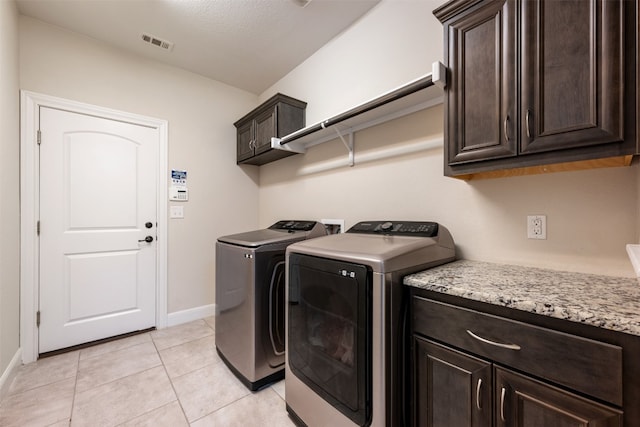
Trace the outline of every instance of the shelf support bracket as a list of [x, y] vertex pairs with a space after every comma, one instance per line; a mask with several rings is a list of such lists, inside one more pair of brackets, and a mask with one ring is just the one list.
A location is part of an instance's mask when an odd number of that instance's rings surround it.
[[286, 144], [280, 144], [281, 139], [276, 137], [271, 137], [271, 148], [300, 154], [304, 154], [306, 152], [306, 148], [301, 144], [297, 144], [295, 140]]
[[334, 126], [336, 133], [343, 143], [344, 145], [347, 149], [349, 153], [349, 166], [352, 167], [354, 166], [354, 151], [353, 132], [349, 132], [349, 141], [347, 142], [337, 127], [338, 126]]
[[446, 83], [447, 71], [446, 66], [441, 62], [437, 61], [432, 63], [432, 82], [437, 86], [441, 88], [446, 87]]

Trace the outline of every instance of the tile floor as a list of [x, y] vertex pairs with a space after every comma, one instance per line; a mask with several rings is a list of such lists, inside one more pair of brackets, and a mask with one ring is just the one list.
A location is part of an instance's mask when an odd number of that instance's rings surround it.
[[214, 318], [206, 319], [147, 333], [44, 359], [20, 368], [5, 397], [0, 403], [0, 426], [38, 427], [85, 426], [191, 426], [195, 427], [214, 426], [222, 427], [243, 426], [294, 427], [285, 410], [284, 385], [282, 381], [258, 392], [250, 392], [227, 368], [215, 351]]

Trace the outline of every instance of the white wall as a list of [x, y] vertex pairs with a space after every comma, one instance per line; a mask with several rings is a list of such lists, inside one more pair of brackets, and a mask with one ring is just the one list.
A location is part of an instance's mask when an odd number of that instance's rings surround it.
[[170, 313], [214, 303], [214, 286], [215, 270], [214, 247], [217, 236], [258, 227], [258, 175], [256, 167], [236, 167], [235, 130], [233, 122], [257, 105], [257, 96], [188, 72], [130, 55], [90, 38], [26, 17], [20, 17], [20, 85], [22, 89], [167, 120], [169, 124], [169, 168], [188, 170], [189, 201], [183, 204], [186, 218], [169, 220], [168, 312]]
[[[467, 182], [443, 177], [443, 148], [361, 164], [357, 160], [358, 154], [384, 149], [395, 149], [432, 140], [442, 140], [442, 107], [440, 106], [356, 134], [356, 165], [314, 173], [307, 172], [347, 153], [338, 141], [311, 148], [305, 155], [292, 157], [260, 167], [260, 224], [266, 225], [280, 218], [345, 218], [348, 227], [358, 221], [376, 219], [435, 220], [450, 228], [462, 257], [475, 259], [605, 274], [629, 276], [633, 273], [623, 245], [638, 242], [638, 186], [639, 166]], [[262, 95], [261, 99], [278, 91], [308, 102], [308, 123], [317, 122], [430, 71], [430, 62], [442, 59], [442, 27], [431, 12], [441, 1], [384, 0], [351, 28], [333, 40]], [[541, 241], [526, 239], [526, 218], [527, 214], [547, 214], [548, 239]]]
[[19, 348], [19, 273], [20, 261], [19, 176], [19, 99], [18, 76], [18, 13], [14, 1], [0, 1], [0, 208], [0, 377], [4, 374], [9, 364]]

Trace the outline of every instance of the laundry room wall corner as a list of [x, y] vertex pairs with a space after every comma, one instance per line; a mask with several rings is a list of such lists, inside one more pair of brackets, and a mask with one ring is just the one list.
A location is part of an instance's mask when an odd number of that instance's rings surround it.
[[20, 350], [19, 339], [20, 239], [20, 222], [19, 207], [20, 201], [19, 184], [19, 81], [18, 12], [15, 1], [0, 1], [0, 273], [0, 396], [13, 371], [20, 365], [14, 362]]

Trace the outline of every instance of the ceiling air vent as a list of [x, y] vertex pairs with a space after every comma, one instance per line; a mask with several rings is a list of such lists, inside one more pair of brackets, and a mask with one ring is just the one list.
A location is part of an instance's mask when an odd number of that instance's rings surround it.
[[165, 40], [160, 39], [154, 36], [147, 33], [142, 33], [141, 38], [143, 41], [152, 45], [158, 47], [167, 51], [171, 51], [174, 45], [173, 43]]

